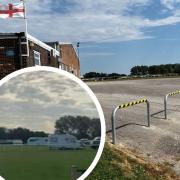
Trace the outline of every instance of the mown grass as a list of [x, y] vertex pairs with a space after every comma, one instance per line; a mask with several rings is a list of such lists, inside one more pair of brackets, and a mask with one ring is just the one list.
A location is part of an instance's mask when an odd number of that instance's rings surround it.
[[96, 154], [96, 151], [92, 149], [72, 150], [50, 150], [45, 147], [32, 147], [24, 146], [20, 147], [20, 146], [15, 147], [11, 146], [12, 147], [0, 147], [0, 175], [4, 177], [5, 179], [10, 180], [66, 180], [70, 180], [70, 170], [72, 165], [78, 166], [78, 169], [86, 170], [92, 162]]
[[179, 179], [173, 170], [172, 170], [167, 166], [163, 164], [162, 165], [158, 164], [155, 164], [147, 162], [142, 158], [138, 156], [135, 152], [128, 150], [124, 148], [121, 149], [107, 143], [105, 146], [103, 153], [99, 162], [94, 170], [87, 179], [88, 180], [141, 180], [177, 180]]

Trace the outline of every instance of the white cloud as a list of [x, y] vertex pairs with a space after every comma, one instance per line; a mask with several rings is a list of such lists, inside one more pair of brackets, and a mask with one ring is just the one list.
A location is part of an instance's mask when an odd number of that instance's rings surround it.
[[176, 6], [179, 2], [180, 4], [180, 0], [161, 0], [162, 5], [163, 5], [167, 8], [171, 10], [177, 9], [176, 8]]
[[[92, 0], [82, 0], [84, 1], [76, 0], [53, 0], [35, 0], [31, 1], [27, 1], [29, 24], [29, 32], [41, 39], [47, 41], [52, 41], [56, 40], [63, 41], [71, 41], [75, 42], [80, 41], [82, 42], [93, 41], [97, 42], [98, 41], [102, 42], [107, 41], [120, 41], [135, 40], [140, 39], [149, 38], [149, 35], [145, 35], [144, 28], [164, 26], [180, 23], [180, 15], [179, 10], [177, 6], [180, 2], [180, 0], [159, 0], [162, 5], [162, 10], [157, 9], [157, 11], [162, 11], [164, 6], [164, 8], [173, 14], [167, 17], [154, 20], [147, 18], [142, 14], [137, 16], [138, 15], [132, 15], [127, 12], [133, 11], [134, 8], [146, 8], [153, 3], [157, 3], [157, 0], [100, 0], [96, 1]], [[23, 23], [19, 20], [0, 20], [0, 24], [3, 24], [1, 31], [9, 32], [16, 31], [23, 31], [24, 27]], [[3, 0], [4, 3], [8, 1]]]
[[47, 72], [41, 72], [25, 73], [14, 78], [10, 80], [4, 84], [0, 87], [0, 126], [5, 126], [11, 128], [20, 126], [28, 128], [34, 130], [42, 130], [53, 133], [55, 121], [60, 117], [66, 115], [77, 115], [93, 117], [99, 117], [98, 112], [95, 105], [90, 97], [85, 90], [73, 81], [64, 76], [55, 73]]

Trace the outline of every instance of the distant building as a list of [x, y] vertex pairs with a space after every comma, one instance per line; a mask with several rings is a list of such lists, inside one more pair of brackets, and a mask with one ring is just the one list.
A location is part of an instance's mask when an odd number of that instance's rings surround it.
[[54, 42], [47, 42], [47, 44], [55, 49], [60, 52], [60, 56], [61, 62], [59, 69], [60, 68], [67, 71], [72, 73], [77, 76], [80, 77], [80, 63], [79, 58], [75, 49], [77, 49], [70, 43]]
[[[30, 35], [27, 35], [27, 39], [24, 32], [20, 32], [22, 33], [0, 33], [0, 79], [1, 79], [7, 75], [15, 71], [26, 67], [37, 66], [49, 66], [58, 68], [63, 69], [74, 74], [79, 77], [80, 77], [80, 66], [79, 59], [76, 54], [76, 51], [72, 44], [65, 45], [61, 45], [61, 44], [57, 42], [53, 43], [49, 43], [47, 44], [37, 39]], [[27, 44], [27, 40], [28, 38], [28, 42]], [[29, 55], [28, 57], [28, 53], [29, 51]]]

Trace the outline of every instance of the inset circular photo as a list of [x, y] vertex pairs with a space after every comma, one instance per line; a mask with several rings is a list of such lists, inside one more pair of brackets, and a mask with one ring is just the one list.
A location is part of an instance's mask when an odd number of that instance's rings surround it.
[[80, 79], [69, 73], [55, 68], [47, 67], [32, 67], [17, 71], [9, 75], [0, 81], [0, 169], [0, 176], [8, 180], [69, 180], [73, 180], [77, 179], [82, 180], [86, 178], [94, 168], [98, 161], [103, 150], [105, 139], [105, 122], [103, 113], [100, 105], [97, 99], [90, 89]]

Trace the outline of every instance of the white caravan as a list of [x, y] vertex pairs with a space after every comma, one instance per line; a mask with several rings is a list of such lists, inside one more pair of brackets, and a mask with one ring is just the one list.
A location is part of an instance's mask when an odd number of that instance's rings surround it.
[[27, 140], [27, 144], [30, 145], [36, 145], [43, 146], [48, 145], [48, 137], [31, 137]]
[[22, 145], [23, 143], [24, 142], [20, 139], [0, 139], [0, 145]]
[[75, 136], [73, 136], [69, 134], [52, 134], [54, 135], [49, 135], [49, 147], [53, 149], [80, 149], [81, 147], [80, 143]]

